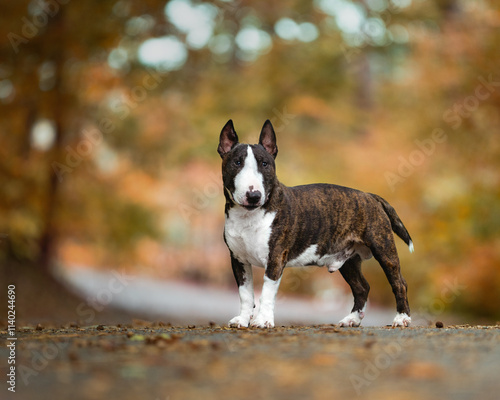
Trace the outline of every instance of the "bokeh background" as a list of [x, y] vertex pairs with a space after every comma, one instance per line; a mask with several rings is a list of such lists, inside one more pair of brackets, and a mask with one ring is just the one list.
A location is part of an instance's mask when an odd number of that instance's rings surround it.
[[[3, 1], [0, 8], [0, 276], [16, 284], [20, 318], [72, 318], [80, 300], [61, 278], [75, 271], [111, 271], [163, 281], [195, 283], [220, 290], [236, 289], [222, 235], [224, 218], [219, 155], [216, 151], [220, 129], [231, 118], [242, 141], [255, 143], [265, 118], [273, 122], [278, 138], [277, 166], [279, 179], [287, 185], [321, 182], [334, 183], [380, 194], [394, 206], [413, 237], [416, 252], [411, 255], [397, 238], [404, 276], [408, 282], [411, 307], [435, 314], [450, 312], [466, 320], [481, 318], [493, 321], [500, 319], [500, 173], [500, 7], [493, 0], [326, 0], [304, 1], [87, 0]], [[332, 289], [350, 292], [338, 273], [332, 277], [323, 270], [286, 270], [281, 292], [303, 298], [325, 298]], [[393, 295], [380, 267], [372, 260], [363, 264], [371, 288], [371, 303], [394, 309]]]

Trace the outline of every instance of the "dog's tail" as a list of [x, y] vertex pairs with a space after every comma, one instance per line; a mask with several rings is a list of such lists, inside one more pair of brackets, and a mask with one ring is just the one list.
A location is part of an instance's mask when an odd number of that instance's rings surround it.
[[414, 252], [414, 246], [411, 238], [408, 232], [395, 210], [386, 200], [379, 196], [375, 194], [371, 194], [382, 206], [384, 210], [388, 216], [391, 223], [392, 230], [408, 245], [410, 252]]

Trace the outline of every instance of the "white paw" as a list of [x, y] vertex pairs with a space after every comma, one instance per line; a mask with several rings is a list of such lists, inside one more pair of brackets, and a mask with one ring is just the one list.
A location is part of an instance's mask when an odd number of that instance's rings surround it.
[[271, 317], [260, 314], [259, 313], [256, 317], [251, 320], [250, 324], [252, 327], [261, 328], [274, 328], [274, 318], [272, 315]]
[[355, 311], [350, 314], [344, 318], [339, 322], [339, 326], [342, 327], [356, 327], [360, 326], [362, 318], [364, 317], [364, 313], [362, 312]]
[[229, 327], [241, 328], [242, 327], [248, 327], [249, 323], [249, 319], [247, 318], [245, 318], [240, 315], [233, 318], [228, 322]]
[[394, 319], [392, 326], [395, 327], [406, 327], [410, 326], [411, 322], [411, 317], [409, 316], [405, 313], [398, 313]]

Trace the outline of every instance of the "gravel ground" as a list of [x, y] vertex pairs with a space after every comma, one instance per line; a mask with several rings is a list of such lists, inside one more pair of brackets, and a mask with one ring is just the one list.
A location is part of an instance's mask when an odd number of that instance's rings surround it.
[[500, 391], [500, 326], [452, 326], [440, 328], [413, 327], [404, 329], [381, 328], [341, 328], [331, 325], [281, 327], [269, 330], [233, 329], [216, 325], [175, 327], [164, 324], [135, 321], [133, 325], [49, 328], [42, 326], [21, 328], [16, 333], [15, 363], [16, 367], [15, 393], [8, 392], [6, 378], [9, 356], [13, 354], [6, 345], [7, 330], [1, 330], [0, 369], [2, 376], [0, 399], [100, 399], [180, 400], [185, 399], [285, 399], [290, 400], [347, 398], [372, 399], [447, 399], [461, 400], [476, 399], [497, 399]]

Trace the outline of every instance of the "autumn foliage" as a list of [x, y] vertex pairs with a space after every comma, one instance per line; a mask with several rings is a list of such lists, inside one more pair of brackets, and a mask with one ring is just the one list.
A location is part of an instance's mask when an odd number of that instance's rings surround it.
[[[398, 241], [403, 273], [409, 285], [410, 303], [418, 309], [441, 299], [446, 310], [499, 319], [500, 289], [500, 113], [500, 9], [495, 1], [347, 1], [330, 2], [170, 1], [69, 1], [9, 2], [3, 6], [0, 27], [0, 268], [7, 269], [13, 263], [30, 268], [83, 265], [93, 268], [121, 268], [166, 279], [185, 279], [225, 286], [233, 285], [227, 251], [222, 241], [223, 202], [217, 141], [221, 127], [231, 117], [242, 140], [254, 143], [263, 120], [270, 118], [276, 129], [280, 151], [277, 160], [278, 177], [287, 185], [327, 181], [379, 194], [392, 203], [414, 239], [415, 253], [410, 255], [403, 243]], [[142, 46], [150, 38], [166, 38], [178, 46], [179, 56], [156, 64], [140, 58]], [[326, 271], [307, 273], [287, 271], [283, 289], [315, 296]], [[392, 304], [392, 295], [380, 268], [370, 261], [364, 267], [372, 288], [371, 301]], [[203, 14], [209, 27], [205, 43], [175, 17], [180, 6]], [[339, 17], [342, 8], [359, 10], [358, 32], [349, 32]], [[457, 281], [457, 295], [449, 301], [443, 301], [443, 287]]]

